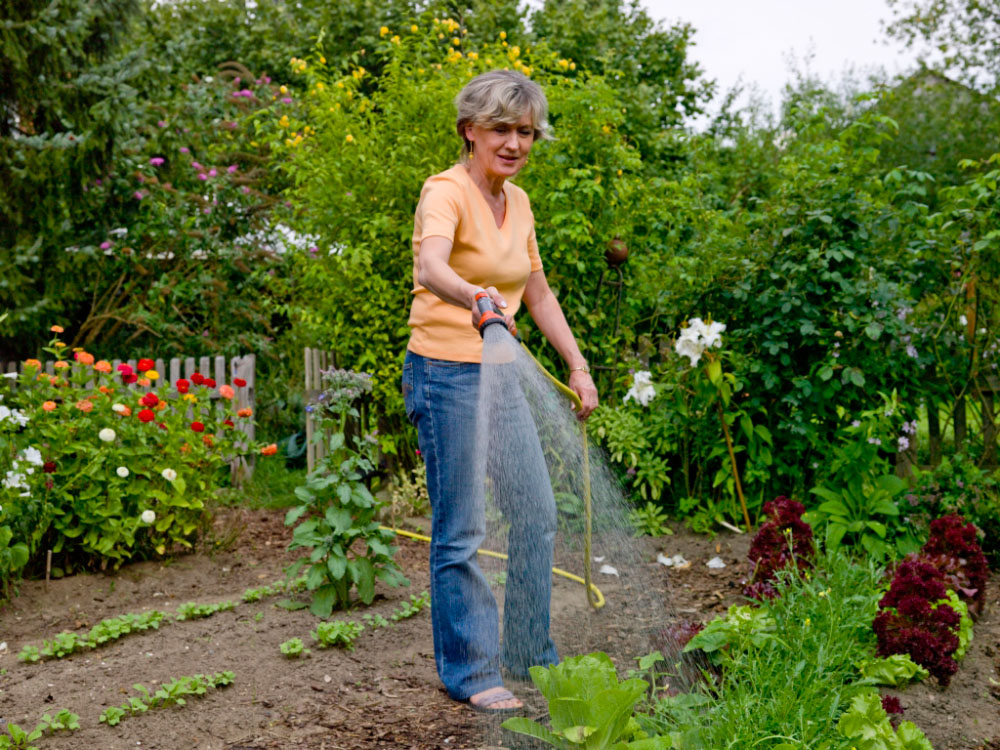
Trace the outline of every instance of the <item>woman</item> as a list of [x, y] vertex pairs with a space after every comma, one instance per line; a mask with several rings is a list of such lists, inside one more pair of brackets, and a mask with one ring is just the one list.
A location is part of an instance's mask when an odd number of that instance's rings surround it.
[[535, 479], [526, 483], [517, 501], [526, 512], [505, 512], [512, 525], [504, 614], [504, 651], [500, 654], [497, 604], [475, 559], [485, 535], [482, 477], [476, 473], [476, 420], [482, 341], [475, 327], [477, 316], [475, 296], [485, 290], [513, 329], [513, 317], [523, 300], [536, 324], [570, 367], [570, 386], [582, 399], [579, 417], [584, 420], [597, 405], [597, 392], [585, 361], [542, 269], [530, 206], [525, 191], [507, 182], [521, 170], [535, 141], [547, 136], [547, 100], [538, 84], [514, 71], [491, 71], [470, 81], [457, 96], [457, 131], [464, 141], [463, 162], [425, 181], [415, 216], [413, 301], [409, 321], [411, 332], [403, 370], [403, 390], [408, 416], [418, 430], [419, 444], [426, 464], [433, 519], [430, 559], [433, 632], [437, 670], [450, 696], [484, 712], [519, 710], [523, 704], [502, 686], [501, 665], [514, 677], [526, 679], [529, 666], [553, 664], [558, 658], [547, 629], [556, 507], [535, 429], [521, 451]]

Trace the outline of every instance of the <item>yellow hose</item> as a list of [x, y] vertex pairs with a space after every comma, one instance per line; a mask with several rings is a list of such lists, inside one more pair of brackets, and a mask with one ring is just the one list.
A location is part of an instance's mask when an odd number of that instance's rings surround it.
[[[552, 573], [578, 583], [588, 585], [588, 601], [596, 610], [604, 606], [605, 600], [599, 589], [592, 583], [588, 582], [576, 575], [553, 566]], [[431, 538], [425, 535], [396, 528], [382, 526], [381, 528], [395, 533], [402, 536], [425, 542], [430, 542]], [[484, 549], [478, 549], [478, 554], [504, 560], [509, 559], [506, 554]]]

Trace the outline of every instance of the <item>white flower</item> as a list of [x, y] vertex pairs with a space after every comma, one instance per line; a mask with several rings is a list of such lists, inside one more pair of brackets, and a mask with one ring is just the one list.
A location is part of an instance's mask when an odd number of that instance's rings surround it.
[[125, 405], [118, 403], [112, 405], [112, 410], [117, 413], [124, 413], [127, 408]]
[[11, 470], [7, 471], [4, 479], [2, 483], [4, 487], [12, 489], [28, 489], [28, 486], [26, 482], [26, 474], [18, 472], [15, 468]]
[[726, 325], [718, 322], [705, 323], [701, 318], [691, 318], [688, 327], [681, 329], [680, 335], [675, 345], [675, 349], [680, 356], [688, 357], [692, 366], [696, 365], [707, 348], [722, 346], [721, 333], [726, 330]]
[[36, 466], [40, 466], [44, 463], [41, 452], [37, 448], [31, 447], [26, 447], [21, 454], [21, 458], [31, 464]]
[[169, 482], [173, 482], [177, 477], [176, 471], [170, 468], [165, 468], [161, 473], [162, 477]]
[[3, 377], [5, 377], [13, 380], [18, 378], [18, 373], [14, 372], [3, 373]]
[[0, 423], [9, 420], [20, 426], [24, 426], [28, 423], [29, 419], [25, 413], [19, 410], [0, 405]]
[[116, 470], [117, 475], [122, 478], [127, 478], [130, 472], [127, 468], [123, 466], [119, 466]]
[[898, 449], [900, 452], [904, 451], [908, 449], [910, 445], [909, 439], [905, 436], [899, 436], [898, 441]]
[[962, 326], [967, 326], [968, 321], [967, 320], [966, 316], [963, 314], [959, 316], [959, 321]]
[[623, 403], [627, 403], [630, 398], [633, 398], [643, 406], [645, 406], [655, 397], [656, 393], [655, 388], [651, 382], [651, 372], [642, 370], [635, 373], [633, 379], [633, 384], [623, 399]]
[[909, 357], [914, 358], [918, 358], [918, 354], [917, 350], [913, 344], [908, 344], [906, 347], [906, 353]]
[[154, 511], [148, 509], [143, 511], [141, 515], [141, 521], [146, 524], [152, 524], [156, 519], [156, 515]]
[[116, 433], [113, 429], [109, 428], [104, 428], [99, 431], [98, 436], [101, 441], [106, 442], [113, 442], [116, 437]]

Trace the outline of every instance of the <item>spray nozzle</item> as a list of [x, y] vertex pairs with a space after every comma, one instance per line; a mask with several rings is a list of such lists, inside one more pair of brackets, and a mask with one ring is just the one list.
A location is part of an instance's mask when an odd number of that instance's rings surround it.
[[476, 326], [482, 338], [486, 327], [492, 324], [498, 323], [506, 326], [506, 322], [503, 315], [493, 302], [486, 291], [482, 290], [475, 295], [476, 303], [480, 316]]

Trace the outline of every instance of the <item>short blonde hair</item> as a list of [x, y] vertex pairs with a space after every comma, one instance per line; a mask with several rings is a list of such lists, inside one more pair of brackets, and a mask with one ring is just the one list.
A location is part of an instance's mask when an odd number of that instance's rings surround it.
[[471, 142], [465, 137], [465, 128], [469, 125], [491, 126], [499, 123], [513, 124], [519, 121], [526, 113], [530, 114], [534, 130], [534, 141], [553, 138], [547, 121], [548, 103], [541, 86], [520, 72], [507, 70], [494, 70], [477, 76], [464, 86], [455, 99], [457, 112], [456, 129], [464, 144], [463, 154], [467, 157], [471, 150]]

